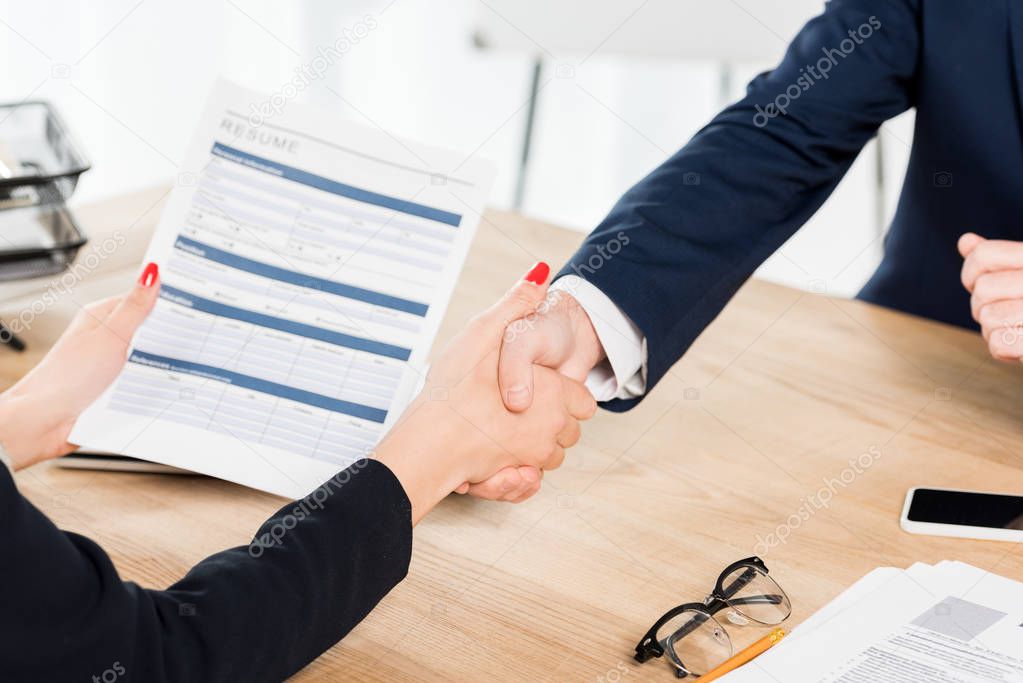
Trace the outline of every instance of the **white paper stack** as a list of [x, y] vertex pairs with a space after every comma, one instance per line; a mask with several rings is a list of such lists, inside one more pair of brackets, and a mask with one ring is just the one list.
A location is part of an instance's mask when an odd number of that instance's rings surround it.
[[960, 562], [946, 560], [936, 565], [916, 564], [908, 569], [878, 568], [868, 574], [802, 624], [772, 650], [720, 680], [729, 683], [772, 681], [826, 683], [917, 683], [1023, 683], [1023, 584]]

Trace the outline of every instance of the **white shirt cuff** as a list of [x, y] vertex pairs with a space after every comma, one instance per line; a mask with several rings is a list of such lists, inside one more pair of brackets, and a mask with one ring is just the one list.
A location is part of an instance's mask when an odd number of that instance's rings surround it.
[[566, 275], [555, 281], [550, 288], [550, 292], [563, 291], [575, 298], [588, 315], [608, 359], [590, 371], [585, 385], [599, 402], [614, 399], [632, 399], [643, 395], [646, 391], [647, 341], [637, 326], [598, 288], [577, 275]]

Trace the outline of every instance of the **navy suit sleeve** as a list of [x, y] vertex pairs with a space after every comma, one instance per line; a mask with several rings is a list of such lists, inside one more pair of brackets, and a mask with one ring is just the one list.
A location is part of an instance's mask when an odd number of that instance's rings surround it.
[[19, 494], [9, 473], [0, 465], [0, 679], [6, 682], [119, 681], [163, 682], [280, 681], [294, 673], [342, 638], [406, 575], [411, 553], [411, 506], [400, 484], [385, 465], [363, 459], [329, 481], [305, 499], [289, 503], [262, 525], [251, 545], [223, 551], [203, 560], [167, 590], [147, 590], [129, 582], [122, 582], [107, 555], [90, 539], [60, 530]]
[[[654, 386], [719, 312], [754, 270], [812, 216], [841, 180], [861, 150], [883, 122], [913, 105], [920, 39], [918, 2], [914, 0], [832, 0], [822, 15], [810, 21], [795, 38], [779, 67], [752, 80], [745, 98], [720, 113], [683, 148], [626, 193], [558, 275], [576, 273], [599, 288], [638, 326], [648, 341], [647, 390]], [[636, 401], [613, 401], [605, 406], [613, 410], [628, 410]]]

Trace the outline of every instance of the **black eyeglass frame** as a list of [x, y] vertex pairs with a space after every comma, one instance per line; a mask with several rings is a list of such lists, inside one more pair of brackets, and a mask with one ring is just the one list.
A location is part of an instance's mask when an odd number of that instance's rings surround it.
[[[780, 586], [781, 595], [767, 595], [736, 599], [732, 597], [748, 583], [737, 580], [728, 586], [723, 585], [729, 576], [745, 566], [769, 576], [769, 570], [761, 558], [754, 556], [733, 563], [725, 568], [719, 575], [713, 591], [705, 601], [685, 603], [672, 608], [658, 619], [636, 646], [634, 658], [638, 663], [644, 663], [653, 658], [659, 658], [665, 654], [664, 648], [657, 639], [657, 632], [674, 618], [687, 611], [701, 612], [712, 618], [724, 609], [748, 604], [782, 604], [788, 597]], [[672, 635], [673, 642], [678, 640], [703, 624], [693, 621]], [[788, 618], [788, 614], [780, 622], [766, 623], [742, 613], [745, 618], [765, 626], [775, 625]], [[675, 671], [680, 678], [692, 673], [684, 670]], [[682, 665], [681, 661], [672, 663]]]

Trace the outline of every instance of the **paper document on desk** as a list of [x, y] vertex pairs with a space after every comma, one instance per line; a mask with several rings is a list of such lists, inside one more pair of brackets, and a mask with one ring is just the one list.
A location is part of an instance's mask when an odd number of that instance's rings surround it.
[[290, 103], [278, 112], [265, 97], [221, 81], [215, 89], [145, 259], [159, 263], [163, 290], [155, 310], [134, 338], [125, 369], [115, 383], [79, 420], [70, 439], [84, 447], [145, 458], [291, 497], [303, 495], [370, 450], [410, 400], [469, 248], [493, 178], [490, 164], [393, 138], [388, 134]]
[[1023, 584], [959, 562], [943, 562], [933, 566], [918, 564], [905, 571], [888, 568], [877, 569], [799, 626], [780, 645], [735, 672], [719, 679], [725, 683], [746, 683], [783, 680], [787, 683], [860, 683], [883, 681], [887, 683], [1023, 683]]

